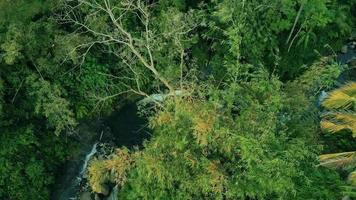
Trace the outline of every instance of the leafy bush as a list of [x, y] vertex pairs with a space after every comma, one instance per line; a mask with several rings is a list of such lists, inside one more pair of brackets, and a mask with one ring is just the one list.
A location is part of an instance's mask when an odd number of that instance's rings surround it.
[[[322, 65], [317, 63], [311, 69], [320, 76], [309, 76], [308, 72], [297, 80], [286, 85], [290, 89], [283, 89], [282, 84], [276, 77], [271, 77], [263, 70], [249, 75], [248, 81], [229, 82], [223, 90], [211, 87], [207, 90], [200, 91], [203, 96], [190, 96], [182, 99], [174, 98], [166, 103], [163, 109], [156, 114], [150, 121], [154, 134], [153, 138], [145, 144], [140, 156], [136, 157], [136, 167], [130, 171], [128, 182], [124, 185], [119, 197], [129, 199], [199, 199], [203, 198], [210, 199], [265, 199], [283, 199], [287, 198], [302, 199], [306, 198], [317, 199], [334, 199], [340, 196], [342, 182], [336, 173], [328, 170], [314, 168], [318, 161], [317, 156], [322, 148], [316, 144], [319, 131], [317, 118], [304, 118], [308, 116], [317, 116], [315, 98], [309, 98], [312, 91], [330, 86], [332, 79], [327, 78], [334, 76], [333, 71], [337, 69], [337, 65], [323, 65], [324, 70], [315, 70]], [[293, 87], [299, 88], [297, 94], [289, 93]], [[318, 85], [311, 85], [312, 81]]]

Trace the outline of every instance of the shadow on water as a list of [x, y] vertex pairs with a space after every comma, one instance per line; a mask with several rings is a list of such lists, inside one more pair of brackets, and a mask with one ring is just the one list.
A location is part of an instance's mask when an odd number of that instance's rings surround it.
[[78, 184], [80, 180], [79, 177], [82, 167], [85, 162], [85, 158], [87, 154], [91, 151], [93, 145], [99, 138], [96, 132], [100, 132], [100, 120], [91, 120], [91, 121], [80, 123], [77, 129], [79, 134], [70, 137], [70, 139], [76, 141], [76, 147], [71, 156], [66, 163], [61, 166], [58, 170], [56, 176], [56, 180], [51, 192], [51, 200], [68, 200], [73, 198], [78, 190], [79, 185]]
[[147, 123], [148, 123], [146, 119], [138, 115], [138, 109], [135, 103], [131, 103], [122, 108], [119, 112], [115, 112], [104, 120], [105, 125], [110, 128], [111, 136], [112, 140], [117, 147], [127, 146], [126, 147], [130, 148], [134, 146], [141, 146], [144, 140], [149, 138]]
[[93, 152], [93, 146], [95, 151], [96, 144], [99, 142], [113, 143], [117, 147], [121, 147], [125, 146], [130, 149], [136, 146], [142, 147], [143, 141], [149, 138], [149, 136], [146, 119], [138, 115], [138, 109], [135, 103], [131, 103], [114, 112], [110, 115], [100, 120], [92, 120], [81, 123], [78, 129], [78, 136], [72, 139], [78, 140], [78, 147], [71, 157], [62, 167], [58, 172], [56, 180], [56, 183], [53, 188], [51, 198], [53, 200], [63, 200], [74, 199], [80, 188], [79, 183], [82, 177], [81, 172], [90, 158], [87, 157]]

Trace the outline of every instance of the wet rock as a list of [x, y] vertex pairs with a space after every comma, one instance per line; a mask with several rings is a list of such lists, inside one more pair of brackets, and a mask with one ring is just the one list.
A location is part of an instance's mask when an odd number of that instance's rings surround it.
[[101, 187], [101, 194], [105, 196], [108, 196], [110, 193], [110, 189], [108, 185], [104, 184], [102, 184]]
[[109, 200], [118, 200], [118, 192], [119, 190], [117, 184], [113, 189], [111, 193], [110, 192], [110, 196], [106, 199]]
[[355, 67], [356, 65], [356, 57], [353, 57], [353, 58], [347, 61], [347, 64], [351, 67]]
[[348, 46], [346, 45], [344, 45], [341, 49], [341, 53], [346, 54], [348, 50]]
[[318, 98], [318, 106], [321, 106], [321, 103], [327, 98], [328, 94], [323, 90], [320, 94]]
[[351, 41], [350, 47], [351, 49], [355, 49], [356, 45], [356, 41], [352, 42]]
[[356, 40], [356, 32], [353, 32], [349, 38], [349, 41], [353, 41]]
[[87, 191], [85, 192], [84, 192], [81, 194], [79, 199], [82, 200], [92, 200], [91, 197], [91, 193]]

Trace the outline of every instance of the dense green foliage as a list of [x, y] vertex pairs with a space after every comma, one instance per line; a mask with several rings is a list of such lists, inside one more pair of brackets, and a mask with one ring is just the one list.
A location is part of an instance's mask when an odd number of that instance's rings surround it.
[[[356, 82], [351, 82], [347, 84], [330, 92], [329, 96], [323, 101], [322, 105], [329, 111], [324, 114], [320, 124], [322, 129], [326, 133], [340, 134], [341, 133], [351, 134], [352, 132], [352, 137], [356, 137], [356, 103], [355, 99], [356, 95]], [[348, 176], [348, 180], [352, 187], [349, 191], [346, 191], [349, 195], [355, 197], [356, 175], [356, 151], [351, 151], [347, 152], [342, 152], [338, 153], [324, 154], [320, 156], [320, 165], [332, 168], [342, 169], [351, 173]]]
[[[133, 95], [146, 97], [155, 93], [168, 94], [166, 101], [156, 103], [153, 110], [141, 110], [148, 116], [153, 138], [143, 144], [144, 149], [122, 149], [109, 160], [94, 162], [91, 168], [91, 185], [96, 185], [99, 193], [101, 182], [116, 182], [120, 187], [119, 197], [125, 199], [338, 199], [342, 197], [343, 176], [332, 170], [317, 166], [319, 154], [325, 149], [339, 150], [339, 146], [323, 145], [319, 125], [319, 109], [316, 102], [320, 91], [332, 88], [344, 68], [336, 64], [330, 56], [350, 35], [355, 26], [356, 0], [254, 0], [250, 1], [230, 0], [156, 0], [150, 1], [128, 0], [1, 0], [0, 8], [0, 199], [18, 200], [49, 199], [51, 186], [58, 168], [71, 154], [76, 127], [80, 121], [109, 113], [121, 102], [133, 99]], [[354, 140], [345, 140], [344, 145], [353, 147]], [[107, 170], [115, 172], [115, 177], [107, 178]]]
[[270, 77], [266, 71], [259, 71], [249, 75], [247, 82], [232, 76], [226, 87], [220, 88], [210, 87], [196, 91], [190, 91], [191, 95], [183, 99], [173, 99], [165, 104], [163, 109], [151, 118], [150, 124], [155, 135], [149, 142], [145, 143], [143, 150], [132, 155], [135, 165], [128, 173], [128, 181], [124, 184], [120, 183], [123, 187], [119, 197], [123, 199], [247, 199], [288, 199], [292, 195], [294, 199], [335, 199], [341, 195], [341, 182], [335, 172], [315, 168], [317, 157], [321, 147], [317, 144], [318, 126], [315, 98], [309, 98], [308, 94], [313, 93], [320, 89], [329, 87], [333, 84], [333, 80], [340, 72], [338, 65], [329, 65], [324, 61], [313, 64], [312, 69], [295, 81], [286, 84], [285, 89], [280, 86], [284, 85], [275, 77]]

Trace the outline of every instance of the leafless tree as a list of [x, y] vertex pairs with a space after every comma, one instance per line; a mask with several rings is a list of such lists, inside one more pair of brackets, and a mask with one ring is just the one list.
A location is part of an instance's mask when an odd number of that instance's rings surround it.
[[[127, 92], [133, 92], [140, 95], [149, 96], [140, 88], [143, 88], [138, 78], [143, 75], [137, 70], [136, 65], [139, 64], [143, 66], [151, 72], [155, 78], [159, 80], [169, 91], [172, 95], [176, 89], [174, 84], [170, 83], [157, 69], [152, 47], [156, 38], [164, 36], [171, 36], [174, 38], [179, 50], [181, 79], [180, 84], [182, 90], [183, 68], [185, 51], [178, 37], [189, 32], [193, 28], [184, 25], [177, 27], [170, 32], [164, 33], [156, 33], [150, 26], [151, 14], [149, 10], [150, 6], [140, 0], [123, 0], [119, 1], [103, 0], [64, 0], [63, 11], [59, 18], [60, 23], [72, 24], [77, 28], [76, 32], [83, 34], [91, 34], [95, 40], [78, 45], [71, 51], [81, 51], [81, 61], [79, 65], [82, 65], [89, 51], [96, 45], [101, 45], [110, 46], [110, 52], [119, 57], [130, 71], [136, 83], [134, 87], [130, 86], [127, 91], [100, 98], [101, 102]], [[129, 15], [133, 15], [138, 18], [143, 28], [140, 34], [133, 34], [126, 27], [124, 22]], [[109, 28], [97, 28], [93, 26], [90, 20], [98, 16], [105, 17], [109, 24]], [[93, 10], [88, 14], [84, 15], [80, 11], [84, 6]]]

